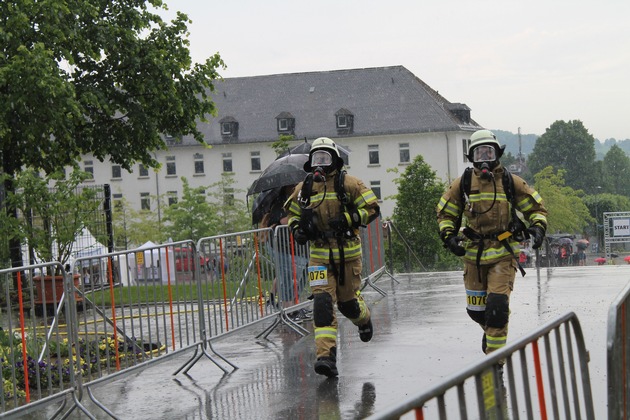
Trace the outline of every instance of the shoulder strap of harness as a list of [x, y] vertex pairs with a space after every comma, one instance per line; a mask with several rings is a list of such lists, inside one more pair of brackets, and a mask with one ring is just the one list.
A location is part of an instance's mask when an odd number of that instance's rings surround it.
[[468, 197], [471, 190], [471, 183], [473, 168], [467, 167], [462, 175], [460, 182], [460, 201], [462, 204], [462, 209], [455, 224], [455, 234], [457, 235], [461, 227], [462, 217], [463, 217], [464, 205], [469, 202]]
[[503, 179], [502, 177], [503, 188], [506, 195], [507, 200], [512, 204], [512, 208], [514, 208], [514, 183], [512, 175], [508, 170], [504, 168]]
[[348, 206], [350, 202], [350, 198], [345, 189], [345, 176], [347, 172], [345, 170], [341, 170], [338, 174], [335, 184], [335, 191], [338, 199], [341, 203], [343, 207]]

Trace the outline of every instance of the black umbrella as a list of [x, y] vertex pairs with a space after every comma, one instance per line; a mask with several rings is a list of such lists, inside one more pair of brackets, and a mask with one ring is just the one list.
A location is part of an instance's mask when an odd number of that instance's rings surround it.
[[294, 185], [304, 180], [306, 173], [303, 168], [304, 164], [308, 159], [308, 154], [289, 154], [283, 157], [280, 157], [274, 161], [265, 169], [257, 180], [250, 187], [247, 194], [248, 196], [256, 193], [288, 185]]
[[272, 189], [261, 192], [255, 199], [252, 206], [252, 224], [258, 224], [262, 219], [265, 213], [268, 213], [271, 209], [273, 205], [276, 200], [280, 199], [280, 195], [283, 187], [278, 187]]

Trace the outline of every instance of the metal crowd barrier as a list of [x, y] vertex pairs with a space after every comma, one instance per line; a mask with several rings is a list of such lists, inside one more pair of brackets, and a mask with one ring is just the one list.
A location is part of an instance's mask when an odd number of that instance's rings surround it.
[[78, 276], [68, 275], [60, 263], [49, 263], [4, 270], [0, 270], [0, 283], [3, 289], [1, 313], [0, 348], [0, 375], [3, 381], [0, 403], [3, 413], [19, 409], [24, 403], [33, 408], [61, 400], [60, 412], [65, 407], [66, 397], [70, 396], [74, 403], [70, 410], [78, 408], [88, 414], [79, 401], [83, 392], [81, 372], [86, 370], [76, 329], [77, 315], [76, 309], [82, 298], [74, 294], [70, 298], [67, 291], [74, 291], [79, 281]]
[[[174, 374], [185, 373], [203, 357], [207, 357], [227, 374], [238, 368], [212, 348], [212, 339], [272, 317], [273, 323], [259, 335], [268, 335], [275, 326], [284, 323], [303, 336], [310, 332], [287, 315], [310, 304], [310, 289], [306, 272], [308, 261], [308, 245], [296, 245], [286, 225], [274, 229], [260, 229], [205, 238], [157, 245], [149, 243], [132, 250], [79, 258], [72, 262], [69, 273], [58, 263], [0, 270], [4, 298], [1, 302], [0, 363], [4, 391], [0, 397], [1, 417], [22, 415], [53, 403], [59, 404], [53, 417], [69, 415], [76, 408], [90, 418], [95, 418], [81, 403], [85, 394], [103, 411], [113, 418], [117, 417], [94, 397], [91, 388], [167, 359], [186, 350], [194, 350], [191, 356]], [[383, 232], [381, 223], [373, 223], [362, 231], [365, 285], [373, 286], [373, 280], [384, 271]], [[61, 275], [56, 281], [47, 282], [42, 274], [56, 269]]]
[[[538, 418], [595, 419], [588, 367], [588, 356], [580, 324], [575, 314], [571, 312], [548, 323], [536, 331], [492, 353], [470, 367], [450, 377], [428, 390], [372, 415], [368, 419], [389, 419], [396, 418], [413, 411], [417, 419], [477, 418], [488, 419], [518, 419], [522, 415], [527, 419]], [[506, 362], [503, 369], [498, 368], [501, 361]], [[543, 342], [543, 349], [539, 349], [539, 339]]]
[[630, 283], [625, 288], [615, 299], [611, 305], [609, 310], [607, 326], [607, 370], [608, 392], [608, 419], [630, 419], [630, 346], [628, 342], [630, 335], [630, 312], [627, 305], [630, 301]]

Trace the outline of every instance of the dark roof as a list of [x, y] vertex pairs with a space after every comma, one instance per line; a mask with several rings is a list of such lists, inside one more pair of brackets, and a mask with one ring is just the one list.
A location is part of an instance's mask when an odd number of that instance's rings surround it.
[[[215, 82], [215, 92], [211, 95], [218, 108], [218, 116], [209, 118], [208, 122], [199, 124], [199, 129], [205, 136], [206, 142], [212, 144], [274, 141], [278, 139], [277, 118], [283, 114], [295, 118], [294, 133], [296, 139], [312, 139], [322, 136], [333, 138], [444, 131], [476, 130], [480, 128], [473, 119], [463, 119], [457, 111], [469, 108], [462, 104], [449, 102], [403, 66], [385, 67], [231, 78]], [[347, 110], [353, 117], [353, 131], [341, 136], [336, 127], [335, 115], [340, 109]], [[229, 140], [221, 136], [219, 121], [225, 121], [229, 116], [239, 123], [238, 138]], [[184, 144], [191, 144], [191, 138], [184, 138]]]

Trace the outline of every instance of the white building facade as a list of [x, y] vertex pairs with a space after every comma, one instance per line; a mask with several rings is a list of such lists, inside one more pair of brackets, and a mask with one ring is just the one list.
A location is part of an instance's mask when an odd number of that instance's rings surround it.
[[[398, 168], [400, 174], [416, 155], [421, 155], [443, 181], [449, 181], [460, 175], [468, 164], [464, 155], [468, 140], [473, 131], [482, 128], [470, 116], [470, 110], [465, 104], [449, 102], [402, 66], [234, 78], [216, 82], [212, 97], [218, 108], [217, 117], [208, 116], [207, 122], [199, 122], [199, 129], [204, 134], [206, 144], [200, 144], [191, 138], [166, 137], [169, 149], [155, 152], [156, 159], [162, 166], [158, 172], [138, 164], [129, 172], [110, 162], [101, 162], [88, 155], [83, 158], [82, 168], [93, 173], [93, 182], [100, 184], [110, 184], [114, 201], [124, 198], [134, 209], [148, 209], [159, 212], [161, 207], [182, 197], [182, 177], [186, 177], [191, 187], [208, 186], [219, 181], [223, 172], [233, 173], [235, 183], [233, 190], [224, 192], [244, 200], [250, 186], [277, 156], [271, 145], [282, 135], [293, 135], [290, 147], [322, 136], [329, 137], [350, 151], [346, 168], [349, 173], [362, 179], [380, 198], [382, 216], [390, 217], [396, 204], [391, 197], [396, 194], [395, 174], [387, 169]], [[159, 204], [157, 196], [165, 197]]]

